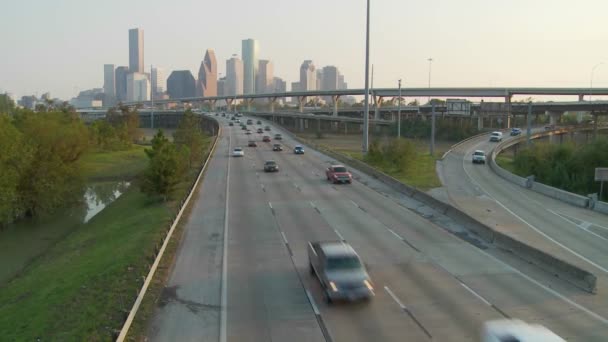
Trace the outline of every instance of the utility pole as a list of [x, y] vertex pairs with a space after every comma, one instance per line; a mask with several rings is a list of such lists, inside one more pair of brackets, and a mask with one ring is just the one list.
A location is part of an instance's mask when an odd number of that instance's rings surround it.
[[367, 0], [366, 30], [366, 45], [365, 68], [365, 88], [364, 103], [365, 107], [364, 114], [363, 144], [362, 149], [363, 154], [367, 154], [369, 146], [369, 138], [368, 134], [369, 128], [369, 40], [370, 18], [370, 0]]
[[432, 107], [432, 122], [431, 133], [430, 152], [431, 156], [435, 155], [434, 154], [435, 136], [435, 105], [433, 102]]
[[398, 139], [402, 138], [401, 137], [401, 97], [402, 99], [401, 90], [401, 79], [399, 79], [398, 82], [399, 91], [398, 104]]

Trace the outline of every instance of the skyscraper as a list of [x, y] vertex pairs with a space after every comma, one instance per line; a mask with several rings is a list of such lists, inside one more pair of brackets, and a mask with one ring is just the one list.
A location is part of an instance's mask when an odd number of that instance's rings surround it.
[[242, 49], [243, 71], [243, 89], [245, 94], [255, 94], [255, 85], [258, 68], [258, 61], [259, 45], [257, 40], [251, 39], [242, 40]]
[[213, 49], [207, 49], [203, 61], [202, 61], [199, 69], [197, 85], [197, 95], [205, 97], [218, 96], [217, 81], [217, 63], [215, 54]]
[[118, 66], [115, 71], [115, 80], [116, 98], [118, 102], [122, 102], [127, 101], [127, 75], [129, 72], [129, 68], [126, 66]]
[[149, 79], [147, 75], [143, 73], [132, 72], [127, 74], [127, 101], [150, 101], [150, 96], [151, 88]]
[[312, 60], [305, 60], [302, 64], [300, 68], [300, 74], [299, 91], [311, 91], [316, 90], [316, 70]]
[[244, 70], [243, 61], [233, 54], [232, 58], [226, 61], [226, 69], [227, 93], [224, 95], [238, 95], [243, 94], [243, 84], [244, 86], [243, 78], [243, 74]]
[[256, 84], [256, 93], [260, 94], [272, 92], [273, 78], [273, 63], [268, 60], [259, 60], [258, 70]]
[[144, 73], [144, 43], [143, 30], [138, 28], [129, 30], [129, 68], [131, 72]]
[[184, 98], [191, 97], [195, 97], [196, 89], [195, 80], [192, 74], [189, 70], [179, 70], [172, 72], [167, 80], [167, 91], [171, 99]]
[[103, 87], [104, 91], [104, 101], [103, 105], [107, 107], [115, 105], [116, 98], [115, 77], [115, 73], [114, 64], [104, 64], [104, 83]]
[[343, 90], [347, 89], [347, 84], [344, 79], [344, 75], [340, 74], [338, 76], [338, 89]]
[[217, 96], [224, 96], [227, 94], [226, 89], [227, 84], [226, 79], [226, 77], [221, 77], [217, 82]]
[[160, 99], [160, 97], [166, 89], [166, 84], [167, 78], [165, 70], [157, 67], [151, 67], [151, 82], [152, 86], [151, 95], [153, 99]]
[[[339, 72], [337, 67], [333, 66], [325, 66], [322, 70], [322, 75], [321, 86], [320, 90], [336, 90], [340, 89], [339, 86]], [[332, 96], [327, 96], [323, 99], [329, 104], [332, 100]]]
[[282, 93], [287, 92], [287, 86], [286, 81], [278, 77], [274, 77], [273, 79], [272, 86], [272, 91], [268, 91], [271, 93]]

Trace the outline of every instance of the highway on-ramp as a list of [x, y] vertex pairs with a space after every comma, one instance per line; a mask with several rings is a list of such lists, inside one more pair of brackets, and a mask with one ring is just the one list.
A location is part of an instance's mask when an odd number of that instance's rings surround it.
[[[572, 341], [602, 341], [608, 334], [608, 309], [582, 305], [572, 299], [580, 290], [561, 283], [553, 286], [551, 278], [542, 274], [532, 277], [516, 269], [501, 260], [499, 253], [474, 246], [439, 227], [419, 208], [394, 190], [355, 170], [356, 181], [351, 185], [332, 185], [325, 179], [324, 170], [333, 160], [308, 148], [303, 156], [291, 152], [296, 143], [277, 126], [265, 134], [283, 133], [285, 152], [272, 152], [272, 143], [261, 143], [262, 134], [247, 135], [237, 126], [228, 126], [228, 119], [219, 118], [223, 132], [202, 184], [196, 195], [196, 203], [189, 217], [170, 277], [148, 329], [147, 338], [154, 341], [478, 341], [481, 324], [487, 320], [515, 317], [545, 325]], [[341, 239], [350, 243], [366, 263], [375, 288], [375, 295], [370, 302], [326, 304], [318, 282], [310, 273], [306, 251], [308, 241]], [[262, 165], [268, 159], [276, 160], [281, 170], [277, 173], [264, 173]], [[237, 146], [244, 147], [245, 157], [231, 157], [230, 150]], [[258, 147], [247, 147], [247, 141], [257, 140]]]

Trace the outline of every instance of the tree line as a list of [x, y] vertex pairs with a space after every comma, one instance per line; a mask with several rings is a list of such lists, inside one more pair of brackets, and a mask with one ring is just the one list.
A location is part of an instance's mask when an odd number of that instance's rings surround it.
[[[109, 110], [105, 120], [99, 120], [88, 126], [81, 120], [73, 108], [64, 104], [40, 106], [34, 111], [18, 108], [4, 95], [0, 95], [0, 228], [17, 220], [52, 213], [58, 209], [82, 202], [85, 189], [85, 182], [80, 158], [90, 150], [112, 151], [130, 149], [133, 143], [141, 139], [138, 110], [122, 106]], [[206, 140], [193, 113], [188, 111], [174, 137], [174, 143], [169, 142], [160, 131], [152, 142], [152, 148], [146, 151], [150, 160], [147, 168], [141, 178], [142, 189], [148, 194], [168, 200], [174, 192], [176, 186], [188, 170], [195, 168], [201, 162]]]

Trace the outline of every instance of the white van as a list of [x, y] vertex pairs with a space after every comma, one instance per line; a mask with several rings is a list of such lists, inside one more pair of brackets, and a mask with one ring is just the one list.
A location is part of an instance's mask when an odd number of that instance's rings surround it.
[[493, 142], [501, 142], [503, 137], [502, 132], [496, 131], [494, 132], [492, 132], [490, 136], [490, 141]]
[[520, 320], [496, 320], [494, 321], [485, 322], [482, 330], [481, 339], [482, 342], [511, 342], [515, 341], [522, 342], [564, 342], [566, 341], [545, 327], [540, 325], [532, 324], [528, 324]]

